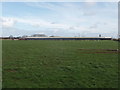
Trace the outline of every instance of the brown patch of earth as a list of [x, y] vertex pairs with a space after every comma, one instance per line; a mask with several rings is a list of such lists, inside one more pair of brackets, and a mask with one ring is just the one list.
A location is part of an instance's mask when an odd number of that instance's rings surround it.
[[11, 72], [17, 72], [19, 70], [17, 69], [6, 69], [6, 71]]
[[120, 53], [120, 50], [116, 49], [78, 49], [85, 52], [80, 52], [83, 53], [117, 53], [115, 54]]

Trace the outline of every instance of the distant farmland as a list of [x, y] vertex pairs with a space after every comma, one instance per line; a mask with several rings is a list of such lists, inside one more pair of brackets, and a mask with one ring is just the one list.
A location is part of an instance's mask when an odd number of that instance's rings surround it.
[[59, 40], [61, 41], [53, 40], [39, 40], [36, 41], [32, 40], [27, 41], [21, 40], [3, 40], [2, 54], [3, 70], [3, 88], [117, 88], [118, 82], [118, 50], [117, 52], [118, 46], [118, 42], [116, 41], [77, 41], [73, 40], [65, 41]]

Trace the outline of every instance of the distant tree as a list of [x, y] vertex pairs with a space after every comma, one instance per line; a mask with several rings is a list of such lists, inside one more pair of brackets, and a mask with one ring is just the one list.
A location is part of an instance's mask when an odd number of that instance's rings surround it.
[[13, 39], [15, 38], [11, 35], [10, 34], [9, 39]]
[[49, 36], [52, 37], [54, 37], [54, 35]]
[[119, 40], [120, 38], [120, 33], [118, 36]]
[[101, 37], [101, 34], [99, 34], [99, 37]]
[[27, 36], [27, 35], [23, 35], [22, 38], [28, 37]]
[[35, 34], [31, 35], [31, 37], [47, 37], [47, 35], [43, 34]]

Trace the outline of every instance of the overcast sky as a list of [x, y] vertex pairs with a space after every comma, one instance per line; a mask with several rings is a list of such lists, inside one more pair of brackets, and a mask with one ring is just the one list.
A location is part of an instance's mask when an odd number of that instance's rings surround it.
[[19, 2], [3, 2], [2, 5], [2, 16], [0, 19], [0, 25], [2, 22], [2, 36], [9, 36], [11, 35], [15, 36], [30, 35], [37, 33], [43, 33], [49, 36], [51, 35], [60, 36], [68, 36], [75, 37], [73, 36], [90, 37], [98, 37], [98, 34], [102, 34], [102, 36], [107, 37], [117, 37], [118, 31], [118, 3], [116, 2], [44, 2]]

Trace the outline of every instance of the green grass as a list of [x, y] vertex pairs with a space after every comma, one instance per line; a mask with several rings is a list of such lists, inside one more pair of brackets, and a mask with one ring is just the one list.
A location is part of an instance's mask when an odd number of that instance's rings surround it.
[[22, 41], [3, 40], [2, 44], [3, 44], [2, 50], [3, 74], [3, 88], [117, 88], [118, 82], [118, 54], [114, 53], [81, 53], [84, 52], [79, 49], [117, 49], [118, 47], [118, 42], [114, 41], [65, 41], [59, 40], [61, 41], [49, 40], [40, 40], [36, 41], [32, 40], [25, 41], [21, 40]]

